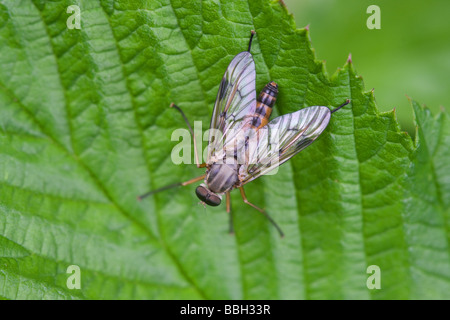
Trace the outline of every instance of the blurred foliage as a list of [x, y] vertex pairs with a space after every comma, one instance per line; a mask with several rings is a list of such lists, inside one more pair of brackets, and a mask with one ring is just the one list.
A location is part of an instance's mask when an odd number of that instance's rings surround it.
[[[450, 18], [450, 1], [439, 0], [421, 1], [338, 0], [285, 0], [288, 10], [293, 14], [298, 27], [310, 26], [312, 42], [318, 59], [326, 60], [327, 72], [334, 73], [337, 67], [342, 67], [350, 52], [358, 73], [363, 75], [366, 89], [374, 88], [376, 100], [380, 110], [385, 111], [396, 108], [398, 119], [403, 129], [414, 135], [412, 110], [405, 94], [422, 103], [426, 103], [436, 115], [441, 106], [450, 108]], [[379, 5], [381, 12], [381, 30], [369, 30], [365, 24], [369, 16], [366, 12], [368, 5]]]

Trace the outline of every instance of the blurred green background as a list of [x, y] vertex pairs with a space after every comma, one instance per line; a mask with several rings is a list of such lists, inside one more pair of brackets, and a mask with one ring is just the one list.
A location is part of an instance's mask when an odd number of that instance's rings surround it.
[[[405, 94], [427, 106], [436, 114], [441, 107], [450, 108], [450, 0], [414, 1], [397, 0], [393, 1], [339, 0], [284, 0], [289, 12], [293, 14], [298, 28], [301, 28], [309, 24], [312, 44], [315, 49], [317, 59], [325, 60], [328, 73], [333, 74], [338, 67], [343, 67], [350, 52], [356, 70], [363, 78], [367, 90], [374, 88], [376, 101], [380, 110], [385, 111], [395, 108], [402, 129], [414, 134], [412, 109]], [[381, 29], [368, 29], [366, 23], [371, 14], [366, 13], [368, 5], [379, 5], [381, 13]]]

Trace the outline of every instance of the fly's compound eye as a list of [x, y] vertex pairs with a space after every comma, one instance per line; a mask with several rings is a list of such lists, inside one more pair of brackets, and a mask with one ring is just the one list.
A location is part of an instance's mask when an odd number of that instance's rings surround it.
[[221, 198], [215, 194], [211, 192], [209, 198], [204, 202], [211, 206], [217, 206], [221, 204]]
[[203, 186], [198, 186], [196, 189], [196, 194], [200, 200], [208, 205], [212, 206], [216, 206], [220, 205], [221, 201], [221, 198], [217, 195], [213, 193]]

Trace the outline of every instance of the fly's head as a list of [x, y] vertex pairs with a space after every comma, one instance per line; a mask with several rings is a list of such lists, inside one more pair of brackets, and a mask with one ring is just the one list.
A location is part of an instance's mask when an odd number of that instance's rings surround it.
[[204, 203], [211, 206], [216, 206], [220, 205], [221, 201], [221, 196], [209, 190], [207, 186], [204, 184], [202, 184], [196, 188], [196, 194], [199, 199]]

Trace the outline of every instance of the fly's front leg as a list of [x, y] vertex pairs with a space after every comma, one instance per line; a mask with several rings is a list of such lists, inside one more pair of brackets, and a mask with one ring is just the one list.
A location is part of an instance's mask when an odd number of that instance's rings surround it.
[[245, 192], [243, 187], [239, 187], [240, 192], [244, 202], [245, 203], [251, 206], [263, 214], [275, 227], [279, 233], [281, 237], [284, 237], [284, 234], [281, 229], [273, 219], [269, 216], [265, 210], [260, 208], [248, 201], [247, 196], [246, 198]]
[[227, 212], [229, 215], [229, 232], [230, 234], [234, 234], [233, 220], [232, 216], [231, 207], [231, 198], [229, 190], [227, 193], [226, 191], [226, 208]]
[[201, 180], [205, 178], [206, 174], [204, 174], [200, 176], [189, 180], [184, 182], [181, 182], [169, 185], [166, 186], [155, 190], [150, 191], [137, 197], [139, 201], [153, 194], [157, 193], [173, 188], [181, 186], [186, 186]]
[[174, 108], [181, 113], [182, 116], [187, 125], [190, 132], [193, 138], [194, 146], [194, 152], [196, 164], [198, 168], [202, 168], [206, 167], [206, 163], [200, 163], [199, 158], [200, 160], [198, 153], [197, 145], [195, 137], [194, 132], [187, 118], [181, 108], [176, 105], [173, 103], [171, 103], [169, 107]]
[[205, 178], [206, 174], [204, 174], [200, 176], [189, 180], [181, 183], [181, 186], [186, 186], [196, 182], [199, 181], [203, 180]]

